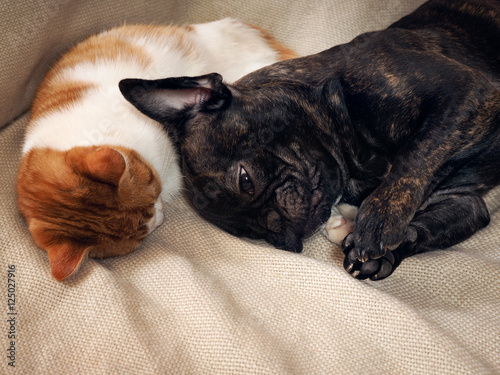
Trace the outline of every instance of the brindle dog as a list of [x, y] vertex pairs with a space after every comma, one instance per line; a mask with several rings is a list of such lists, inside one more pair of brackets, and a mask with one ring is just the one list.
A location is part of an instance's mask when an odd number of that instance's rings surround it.
[[381, 279], [390, 275], [403, 259], [417, 253], [449, 247], [466, 239], [489, 223], [490, 217], [482, 196], [500, 182], [500, 2], [496, 0], [432, 0], [384, 30], [363, 34], [351, 42], [314, 55], [278, 63], [247, 75], [232, 86], [225, 85], [218, 74], [151, 81], [125, 80], [120, 85], [123, 95], [142, 112], [164, 124], [180, 149], [182, 168], [194, 202], [203, 216], [234, 235], [266, 239], [278, 248], [299, 252], [302, 248], [302, 239], [313, 233], [328, 219], [332, 205], [346, 203], [360, 206], [353, 231], [343, 242], [346, 270], [357, 278]]

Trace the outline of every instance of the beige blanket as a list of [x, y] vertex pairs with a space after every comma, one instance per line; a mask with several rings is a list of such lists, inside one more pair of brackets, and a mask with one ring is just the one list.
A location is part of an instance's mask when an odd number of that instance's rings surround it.
[[[357, 281], [344, 272], [341, 251], [319, 234], [307, 241], [302, 256], [277, 250], [262, 242], [234, 238], [200, 219], [181, 197], [169, 208], [166, 223], [154, 232], [140, 249], [128, 256], [101, 261], [87, 260], [80, 272], [60, 284], [51, 278], [47, 255], [34, 245], [15, 203], [15, 179], [29, 106], [40, 80], [49, 67], [68, 47], [94, 32], [123, 23], [188, 23], [208, 21], [231, 16], [262, 26], [300, 54], [313, 53], [351, 39], [362, 31], [381, 29], [421, 4], [423, 0], [348, 0], [294, 1], [272, 0], [225, 1], [219, 0], [189, 1], [163, 0], [109, 2], [99, 1], [51, 0], [0, 2], [0, 83], [0, 270], [3, 274], [0, 285], [0, 373], [30, 374], [454, 374], [500, 374], [500, 188], [487, 197], [493, 223], [470, 240], [451, 249], [416, 256], [405, 261], [390, 278], [379, 282]], [[15, 287], [9, 285], [8, 268], [15, 269]], [[7, 296], [15, 293], [15, 305]]]

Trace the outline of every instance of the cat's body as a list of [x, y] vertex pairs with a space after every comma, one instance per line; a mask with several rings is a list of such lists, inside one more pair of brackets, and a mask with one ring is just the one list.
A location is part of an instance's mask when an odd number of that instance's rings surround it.
[[152, 79], [167, 76], [197, 75], [221, 70], [230, 82], [254, 70], [282, 59], [295, 57], [293, 52], [280, 45], [262, 30], [233, 19], [225, 19], [211, 23], [188, 26], [124, 26], [93, 36], [76, 46], [61, 58], [48, 73], [40, 87], [32, 107], [31, 118], [27, 128], [17, 187], [19, 208], [27, 220], [35, 242], [48, 253], [54, 278], [60, 280], [70, 275], [87, 255], [101, 257], [125, 254], [136, 248], [141, 242], [163, 219], [162, 200], [167, 203], [181, 188], [181, 176], [174, 147], [161, 125], [141, 114], [123, 98], [118, 88], [118, 82], [125, 77], [135, 76]]

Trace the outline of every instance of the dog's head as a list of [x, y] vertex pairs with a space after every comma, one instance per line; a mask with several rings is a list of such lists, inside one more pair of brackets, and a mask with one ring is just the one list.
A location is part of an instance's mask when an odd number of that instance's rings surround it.
[[192, 196], [192, 202], [202, 216], [234, 235], [265, 239], [278, 248], [298, 252], [302, 251], [302, 239], [311, 234], [329, 217], [332, 205], [341, 193], [342, 177], [338, 163], [325, 148], [314, 122], [322, 121], [321, 114], [308, 97], [307, 88], [298, 84], [280, 85], [225, 85], [218, 73], [204, 76], [173, 78], [150, 81], [131, 79], [120, 81], [120, 88], [124, 96], [143, 113], [165, 125], [180, 153], [187, 187]]

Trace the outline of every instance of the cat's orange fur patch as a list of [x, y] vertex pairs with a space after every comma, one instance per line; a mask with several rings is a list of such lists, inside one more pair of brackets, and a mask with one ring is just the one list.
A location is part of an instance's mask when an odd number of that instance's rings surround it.
[[82, 82], [67, 82], [53, 83], [45, 81], [40, 87], [34, 100], [31, 112], [31, 122], [48, 113], [66, 108], [72, 104], [78, 102], [87, 91], [95, 87], [94, 84]]
[[189, 25], [181, 26], [167, 26], [145, 25], [126, 25], [115, 29], [114, 30], [115, 32], [132, 37], [163, 38], [166, 40], [172, 41], [176, 40], [180, 51], [184, 53], [187, 56], [194, 53], [198, 54], [193, 44], [188, 40], [190, 32], [194, 31], [193, 27]]
[[300, 56], [276, 40], [269, 32], [262, 28], [256, 25], [250, 24], [251, 27], [259, 31], [261, 35], [265, 40], [268, 45], [273, 49], [278, 52], [279, 56], [279, 60], [286, 60], [296, 58]]
[[64, 108], [79, 100], [85, 92], [94, 87], [90, 82], [66, 81], [60, 75], [62, 71], [75, 67], [76, 65], [88, 62], [93, 63], [100, 61], [111, 61], [119, 59], [133, 60], [145, 68], [151, 63], [150, 58], [140, 49], [114, 35], [95, 35], [74, 47], [57, 62], [54, 66], [47, 74], [38, 91], [32, 106], [31, 118], [34, 120], [41, 116], [61, 108]]
[[95, 35], [80, 43], [73, 48], [59, 60], [47, 77], [50, 79], [50, 74], [57, 75], [60, 70], [74, 67], [75, 65], [87, 62], [91, 63], [95, 63], [102, 60], [113, 61], [119, 59], [123, 59], [129, 61], [135, 61], [145, 69], [151, 62], [151, 58], [140, 48], [135, 46], [130, 42], [112, 33], [105, 34]]
[[121, 153], [114, 149], [109, 147], [102, 147], [91, 153], [89, 153], [82, 158], [77, 159], [73, 161], [74, 169], [97, 181], [115, 186], [119, 186], [120, 180], [126, 168], [126, 162]]
[[147, 38], [158, 37], [177, 41], [178, 50], [187, 56], [198, 53], [193, 45], [188, 40], [188, 33], [194, 29], [188, 26], [127, 25], [115, 29], [108, 33], [95, 35], [74, 47], [59, 60], [47, 74], [38, 91], [32, 106], [31, 117], [32, 121], [55, 110], [64, 108], [79, 100], [85, 92], [95, 87], [90, 83], [74, 81], [70, 82], [61, 79], [60, 74], [63, 70], [72, 68], [79, 64], [86, 63], [96, 63], [100, 61], [113, 61], [119, 59], [136, 62], [145, 70], [151, 62], [151, 58], [140, 48], [127, 41], [127, 37], [134, 38], [138, 36]]
[[126, 254], [137, 248], [148, 233], [147, 223], [154, 216], [155, 210], [154, 205], [161, 190], [161, 184], [157, 174], [137, 152], [123, 147], [91, 146], [93, 147], [76, 147], [66, 151], [60, 151], [49, 149], [34, 149], [23, 157], [19, 170], [17, 188], [19, 209], [28, 222], [29, 228], [35, 243], [48, 253], [53, 276], [60, 281], [74, 272], [86, 256], [99, 258]]

